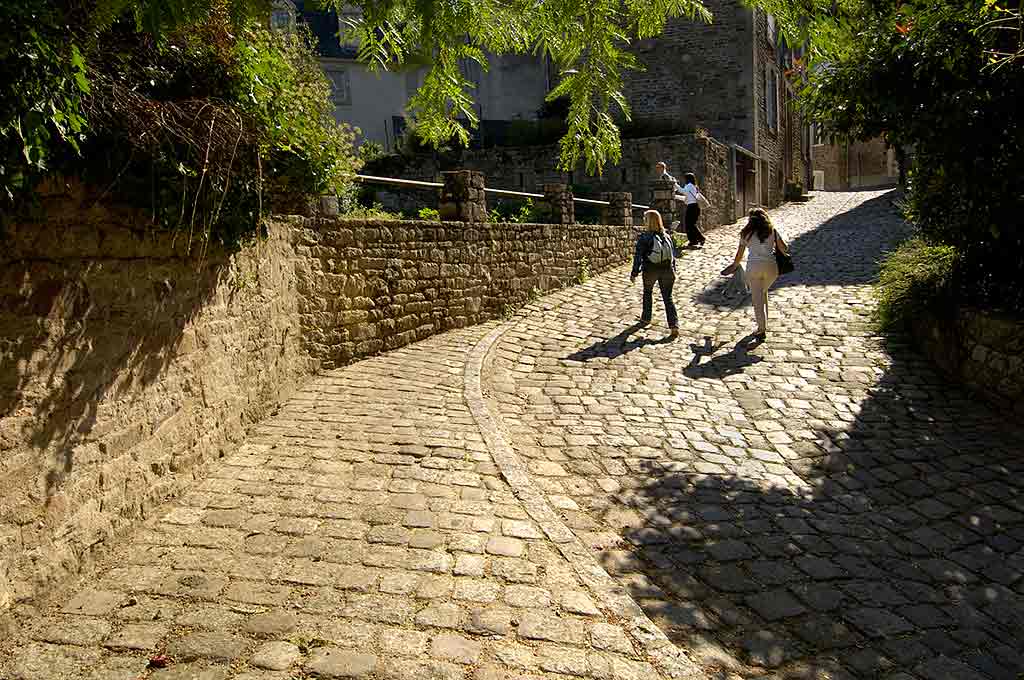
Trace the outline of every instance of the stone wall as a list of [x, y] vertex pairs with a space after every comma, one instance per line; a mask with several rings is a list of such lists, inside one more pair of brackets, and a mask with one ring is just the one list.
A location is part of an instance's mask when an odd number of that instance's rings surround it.
[[893, 186], [898, 183], [898, 171], [890, 161], [891, 154], [882, 137], [865, 141], [850, 141], [838, 140], [829, 144], [817, 144], [812, 147], [813, 163], [814, 170], [823, 171], [825, 180], [824, 190], [837, 191], [866, 187]]
[[[601, 177], [589, 176], [581, 172], [558, 172], [558, 146], [508, 147], [464, 150], [448, 158], [428, 153], [412, 156], [390, 156], [374, 162], [364, 169], [365, 174], [426, 181], [438, 181], [442, 171], [468, 169], [483, 172], [487, 187], [541, 193], [545, 185], [563, 183], [573, 187], [576, 197], [599, 199], [603, 192], [630, 192], [634, 204], [651, 205], [652, 186], [656, 178], [654, 166], [660, 159], [668, 163], [669, 171], [680, 180], [686, 172], [694, 172], [703, 191], [716, 208], [702, 216], [702, 228], [708, 229], [734, 221], [730, 148], [704, 134], [680, 134], [622, 140], [622, 160], [616, 165], [607, 167]], [[376, 199], [390, 209], [413, 213], [423, 206], [437, 206], [437, 194], [427, 195], [421, 190], [396, 190], [392, 187], [369, 185]], [[489, 196], [489, 204], [497, 202]], [[595, 210], [590, 213], [595, 216], [600, 212]]]
[[947, 376], [968, 386], [990, 401], [1008, 410], [1024, 416], [1024, 321], [999, 316], [970, 309], [962, 309], [955, 312], [952, 318], [924, 315], [913, 324], [913, 332], [926, 353]]
[[358, 357], [393, 349], [441, 332], [494, 319], [536, 294], [560, 288], [576, 281], [585, 257], [590, 271], [596, 273], [630, 259], [636, 232], [628, 226], [432, 223], [413, 221], [369, 221], [306, 219], [295, 224], [300, 236], [297, 244], [299, 289], [302, 296], [302, 326], [309, 350], [325, 367], [338, 366]]
[[125, 530], [202, 473], [203, 464], [222, 455], [299, 383], [316, 371], [413, 342], [439, 332], [496, 318], [533, 295], [573, 283], [584, 265], [593, 273], [629, 260], [635, 232], [632, 227], [353, 221], [299, 216], [275, 218], [269, 225], [269, 236], [232, 254], [215, 248], [189, 254], [185, 235], [152, 231], [143, 217], [127, 210], [92, 207], [88, 198], [62, 196], [45, 200], [46, 222], [9, 225], [0, 245], [0, 610], [45, 592], [48, 587], [79, 570], [115, 534]]
[[12, 225], [0, 239], [0, 610], [76, 570], [93, 548], [190, 483], [204, 462], [217, 458], [277, 401], [314, 369], [298, 334], [299, 309], [289, 232], [273, 225], [267, 239], [231, 255], [219, 249], [188, 253], [186, 236], [150, 231], [143, 220], [129, 211], [88, 207], [90, 201], [65, 197], [49, 201], [47, 222]]
[[754, 148], [753, 131], [752, 53], [751, 44], [753, 33], [751, 10], [738, 0], [706, 0], [702, 3], [714, 14], [714, 21], [708, 24], [682, 17], [669, 20], [663, 32], [657, 37], [639, 41], [630, 48], [645, 67], [642, 71], [630, 73], [624, 84], [624, 91], [635, 119], [639, 121], [683, 121], [708, 130], [716, 138], [727, 139], [750, 149]]
[[[775, 206], [782, 202], [784, 185], [783, 159], [786, 116], [782, 94], [785, 90], [782, 73], [779, 67], [775, 38], [769, 30], [767, 15], [763, 10], [754, 9], [754, 28], [756, 125], [755, 134], [757, 138], [755, 149], [760, 157], [757, 170], [759, 177], [759, 202], [764, 205]], [[773, 126], [768, 118], [769, 98], [776, 95], [770, 89], [773, 73], [778, 82], [777, 121]]]

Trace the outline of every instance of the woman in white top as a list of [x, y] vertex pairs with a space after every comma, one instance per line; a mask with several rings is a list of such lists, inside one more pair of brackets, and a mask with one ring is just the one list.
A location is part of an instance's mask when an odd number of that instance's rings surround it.
[[685, 204], [685, 213], [684, 218], [685, 228], [689, 245], [693, 247], [702, 247], [706, 241], [704, 235], [697, 226], [701, 210], [697, 198], [699, 191], [696, 185], [696, 179], [694, 173], [685, 173], [685, 184], [681, 191]]
[[779, 275], [775, 254], [776, 249], [788, 255], [788, 246], [784, 238], [774, 226], [767, 212], [761, 208], [750, 209], [748, 222], [741, 232], [739, 244], [733, 263], [720, 272], [725, 276], [733, 274], [740, 265], [744, 251], [748, 251], [746, 270], [746, 276], [751, 292], [757, 327], [754, 338], [764, 340], [767, 333], [767, 313], [768, 291]]

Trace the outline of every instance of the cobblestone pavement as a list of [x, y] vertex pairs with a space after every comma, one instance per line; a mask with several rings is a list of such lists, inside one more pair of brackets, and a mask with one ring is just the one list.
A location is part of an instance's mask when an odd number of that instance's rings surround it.
[[878, 254], [904, 231], [884, 193], [826, 194], [774, 213], [793, 239], [799, 269], [772, 291], [773, 333], [756, 349], [739, 342], [753, 326], [750, 309], [724, 296], [715, 276], [735, 247], [735, 226], [712, 232], [707, 250], [684, 255], [677, 290], [684, 335], [670, 344], [659, 325], [626, 336], [640, 297], [622, 268], [535, 303], [510, 322], [457, 331], [329, 373], [311, 383], [184, 495], [131, 535], [92, 573], [39, 609], [20, 609], [0, 647], [2, 680], [279, 680], [309, 677], [489, 680], [883, 677], [902, 679], [1014, 678], [1024, 667], [1024, 578], [1021, 432], [963, 393], [942, 383], [922, 359], [895, 341], [886, 346], [868, 332], [869, 288]]
[[639, 284], [631, 287], [624, 268], [535, 303], [498, 341], [484, 382], [519, 455], [525, 459], [534, 484], [665, 633], [699, 660], [711, 677], [952, 679], [985, 678], [1016, 680], [1024, 671], [1024, 448], [1021, 428], [936, 375], [925, 360], [898, 340], [884, 342], [870, 332], [871, 290], [879, 255], [906, 232], [884, 191], [817, 195], [811, 202], [773, 212], [794, 245], [797, 271], [779, 281], [771, 294], [771, 332], [765, 345], [750, 344], [754, 323], [749, 305], [727, 298], [716, 273], [732, 259], [737, 225], [710, 233], [707, 249], [683, 255], [676, 287], [682, 336], [670, 343], [657, 302], [653, 327], [629, 328], [639, 310]]
[[452, 680], [577, 679], [689, 678], [696, 670], [632, 603], [582, 585], [589, 568], [577, 560], [572, 565], [529, 515], [499, 474], [463, 391], [468, 353], [491, 326], [450, 333], [334, 372], [312, 382], [191, 491], [130, 537], [105, 565], [40, 611], [21, 611], [10, 640], [0, 642], [0, 679], [21, 680], [69, 678], [96, 680], [278, 680], [313, 676]]

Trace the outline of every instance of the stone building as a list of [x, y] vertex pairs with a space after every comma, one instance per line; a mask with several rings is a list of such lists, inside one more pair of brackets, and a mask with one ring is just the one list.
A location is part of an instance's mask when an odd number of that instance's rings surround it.
[[[320, 10], [307, 0], [275, 0], [271, 21], [273, 26], [284, 29], [301, 24], [309, 29], [316, 41], [321, 64], [332, 85], [336, 118], [360, 129], [360, 140], [372, 140], [381, 144], [387, 151], [395, 150], [405, 130], [407, 101], [423, 83], [425, 68], [373, 72], [357, 59], [357, 45], [339, 41], [339, 27], [347, 16], [344, 11], [341, 17], [333, 10]], [[465, 76], [475, 84], [474, 95], [479, 119], [506, 121], [535, 119], [550, 87], [550, 68], [548, 62], [533, 55], [489, 55], [490, 67], [486, 72], [473, 62], [465, 65]], [[351, 15], [357, 15], [358, 10], [353, 9]]]
[[729, 146], [734, 213], [739, 217], [753, 204], [776, 205], [783, 200], [788, 182], [811, 187], [810, 130], [795, 110], [792, 78], [797, 76], [802, 50], [787, 47], [772, 17], [737, 0], [702, 0], [715, 17], [710, 25], [683, 19], [672, 20], [660, 36], [637, 43], [633, 50], [646, 69], [626, 79], [626, 92], [637, 125], [696, 127], [707, 129], [713, 137]]
[[815, 130], [813, 134], [812, 155], [813, 169], [813, 188], [817, 190], [836, 191], [872, 187], [895, 186], [899, 180], [899, 167], [895, 150], [887, 146], [882, 137], [863, 142], [840, 139], [829, 139]]
[[[670, 21], [661, 35], [637, 43], [632, 47], [645, 69], [627, 74], [624, 88], [634, 119], [625, 129], [622, 162], [598, 177], [556, 170], [556, 146], [507, 148], [516, 142], [491, 141], [456, 156], [459, 166], [484, 171], [491, 187], [536, 191], [544, 182], [562, 182], [575, 186], [579, 195], [594, 196], [603, 191], [632, 191], [636, 203], [649, 201], [655, 161], [666, 160], [677, 177], [694, 170], [703, 186], [713, 182], [717, 222], [734, 220], [755, 204], [776, 205], [784, 199], [787, 183], [811, 187], [810, 131], [794, 110], [792, 81], [801, 52], [785, 46], [770, 14], [745, 6], [741, 0], [703, 0], [715, 16], [711, 25], [680, 18]], [[302, 0], [278, 0], [293, 3], [276, 13], [282, 23], [296, 19], [307, 24], [317, 37], [324, 67], [336, 88], [337, 117], [361, 128], [364, 138], [378, 141], [391, 151], [403, 129], [405, 104], [421, 82], [422, 71], [372, 74], [355, 60], [356, 47], [337, 43], [337, 14], [304, 10]], [[556, 77], [549, 64], [537, 56], [494, 57], [488, 73], [466, 73], [478, 84], [474, 92], [484, 133], [489, 135], [487, 123], [535, 120]], [[436, 180], [440, 171], [455, 168], [433, 158], [408, 160], [399, 177]], [[707, 143], [694, 138], [694, 130], [703, 130], [724, 149], [726, 169], [721, 171], [718, 147], [709, 156]]]

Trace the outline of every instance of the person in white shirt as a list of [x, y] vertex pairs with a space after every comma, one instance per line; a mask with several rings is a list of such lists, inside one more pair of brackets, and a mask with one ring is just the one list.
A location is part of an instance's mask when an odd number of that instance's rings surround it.
[[776, 249], [785, 254], [789, 253], [789, 248], [783, 236], [773, 224], [767, 212], [761, 208], [750, 209], [748, 222], [741, 232], [739, 244], [733, 263], [720, 272], [724, 276], [732, 275], [740, 265], [745, 250], [747, 254], [746, 275], [751, 292], [757, 327], [754, 336], [757, 340], [765, 340], [768, 328], [767, 308], [768, 298], [768, 290], [778, 277], [779, 273], [775, 253]]
[[688, 242], [691, 247], [702, 247], [706, 240], [704, 235], [697, 225], [699, 220], [701, 210], [698, 201], [699, 190], [696, 184], [696, 179], [694, 173], [685, 173], [685, 184], [682, 189], [681, 195], [685, 203], [684, 221]]
[[677, 180], [667, 171], [667, 167], [666, 162], [660, 161], [656, 163], [655, 168], [656, 174], [659, 179], [671, 181], [675, 184], [677, 184]]

